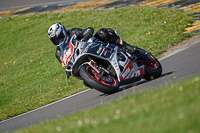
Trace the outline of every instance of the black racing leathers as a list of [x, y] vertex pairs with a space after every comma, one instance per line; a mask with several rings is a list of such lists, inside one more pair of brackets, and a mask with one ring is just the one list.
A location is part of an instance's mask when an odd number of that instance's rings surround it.
[[118, 46], [122, 49], [123, 49], [128, 53], [131, 55], [135, 54], [136, 50], [137, 50], [137, 46], [131, 46], [131, 45], [127, 43], [119, 37], [118, 33], [112, 29], [111, 28], [105, 29], [107, 28], [101, 28], [100, 30], [95, 33], [94, 37], [97, 38], [102, 41], [106, 43], [109, 43], [114, 44]]
[[[121, 39], [118, 35], [113, 29], [109, 28], [101, 28], [95, 33], [94, 37], [104, 42], [105, 43], [109, 43], [114, 44], [120, 47], [120, 48], [125, 50], [125, 52], [129, 53], [131, 55], [135, 54], [136, 50], [137, 50], [137, 46], [132, 46]], [[75, 28], [70, 29], [72, 30], [67, 31], [70, 36], [73, 36], [75, 33], [77, 37], [76, 39], [79, 41], [86, 41], [90, 38], [92, 37], [94, 30], [92, 27], [90, 27], [85, 29]], [[60, 47], [57, 47], [55, 55], [59, 62], [62, 63], [60, 59], [61, 53], [60, 51]]]

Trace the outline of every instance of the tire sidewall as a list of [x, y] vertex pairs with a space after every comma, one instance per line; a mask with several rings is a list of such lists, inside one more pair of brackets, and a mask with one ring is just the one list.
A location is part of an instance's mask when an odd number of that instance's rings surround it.
[[101, 83], [96, 80], [89, 74], [88, 73], [86, 69], [88, 67], [86, 66], [90, 67], [89, 65], [84, 65], [79, 69], [79, 73], [83, 81], [90, 86], [90, 87], [95, 89], [101, 92], [108, 94], [114, 93], [118, 91], [119, 91], [119, 84], [118, 80], [114, 77], [112, 75], [112, 78], [114, 78], [116, 82], [117, 83], [113, 86], [109, 86], [108, 84], [108, 86]]

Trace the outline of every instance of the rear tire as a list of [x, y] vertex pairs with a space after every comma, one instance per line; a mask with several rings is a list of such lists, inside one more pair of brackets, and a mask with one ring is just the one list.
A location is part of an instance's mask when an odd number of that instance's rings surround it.
[[144, 65], [145, 70], [145, 74], [143, 78], [147, 80], [152, 80], [157, 78], [161, 76], [162, 72], [162, 67], [160, 63], [156, 58], [151, 55], [150, 55], [153, 60], [152, 62], [145, 62], [141, 63]]
[[111, 75], [109, 75], [109, 78], [112, 78], [112, 82], [107, 82], [102, 80], [98, 78], [98, 76], [96, 72], [91, 66], [87, 65], [84, 65], [80, 68], [79, 73], [85, 83], [92, 88], [93, 88], [99, 91], [107, 94], [111, 94], [119, 91], [119, 83], [117, 79]]

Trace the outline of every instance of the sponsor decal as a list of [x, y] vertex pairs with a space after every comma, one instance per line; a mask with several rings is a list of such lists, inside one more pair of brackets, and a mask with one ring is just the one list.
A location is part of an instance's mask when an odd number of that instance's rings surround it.
[[105, 49], [103, 53], [105, 57], [106, 54], [107, 52]]
[[125, 69], [127, 70], [122, 74], [123, 80], [125, 77], [126, 76], [127, 76], [130, 71], [130, 68]]
[[100, 53], [103, 48], [102, 47], [98, 47], [100, 48], [97, 50], [97, 54], [101, 54]]
[[133, 63], [129, 60], [131, 59], [128, 59], [124, 66], [124, 68], [125, 68], [120, 77], [120, 81], [124, 80], [124, 79], [128, 78], [128, 77], [132, 72], [133, 71], [134, 71], [133, 67]]
[[74, 52], [74, 47], [72, 43], [72, 40], [75, 35], [71, 38], [71, 39], [69, 43], [69, 48], [68, 49], [64, 54], [64, 58], [61, 59], [61, 61], [65, 64], [63, 65], [67, 65], [69, 60], [73, 54]]

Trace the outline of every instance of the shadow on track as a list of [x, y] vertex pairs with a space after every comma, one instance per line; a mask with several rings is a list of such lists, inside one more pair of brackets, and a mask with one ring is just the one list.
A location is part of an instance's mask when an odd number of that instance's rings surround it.
[[[138, 86], [142, 84], [144, 84], [148, 82], [152, 82], [144, 79], [141, 80], [130, 84], [129, 84], [121, 86], [120, 85], [120, 90], [118, 92], [114, 93], [113, 94], [119, 93], [125, 90]], [[176, 72], [174, 71], [170, 71], [172, 72], [167, 72], [161, 75], [159, 78], [162, 78], [172, 74]], [[99, 97], [103, 96], [107, 96], [112, 95], [112, 94], [102, 94], [98, 96], [101, 96]]]

